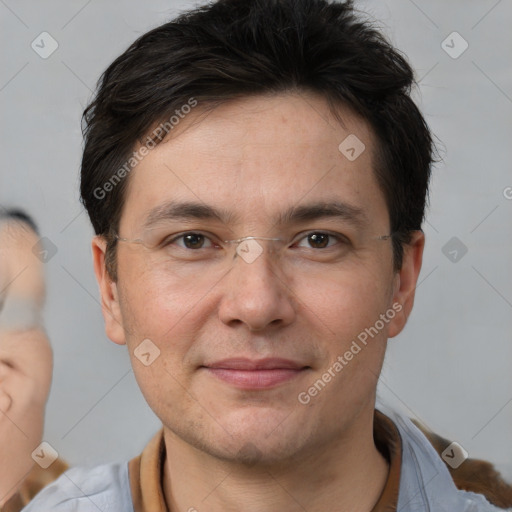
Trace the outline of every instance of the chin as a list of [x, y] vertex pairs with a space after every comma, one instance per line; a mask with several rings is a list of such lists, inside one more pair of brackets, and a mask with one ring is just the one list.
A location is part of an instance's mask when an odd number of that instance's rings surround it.
[[[238, 423], [230, 423], [230, 428], [226, 428], [231, 435], [229, 439], [223, 438], [212, 444], [217, 447], [221, 446], [226, 447], [225, 453], [227, 458], [245, 465], [266, 464], [271, 464], [291, 458], [303, 449], [304, 445], [307, 441], [307, 427], [303, 421], [300, 425], [293, 421], [293, 415], [289, 415], [290, 411], [264, 411], [254, 411], [253, 408], [248, 408], [247, 413], [244, 417], [238, 417]], [[223, 440], [227, 444], [221, 444]]]
[[203, 416], [201, 421], [194, 420], [178, 426], [174, 425], [171, 430], [186, 443], [207, 454], [220, 460], [231, 463], [238, 463], [246, 467], [261, 466], [269, 466], [291, 460], [306, 448], [308, 435], [308, 429], [304, 421], [299, 421], [291, 415], [289, 410], [281, 411], [272, 408], [250, 407], [223, 415], [218, 413], [213, 416]]
[[280, 439], [276, 438], [270, 439], [263, 436], [256, 438], [252, 433], [238, 439], [233, 443], [230, 450], [219, 450], [219, 444], [214, 443], [212, 449], [211, 454], [219, 458], [232, 463], [236, 463], [249, 468], [257, 466], [272, 466], [285, 463], [297, 457], [301, 447], [299, 446], [296, 438], [292, 438]]

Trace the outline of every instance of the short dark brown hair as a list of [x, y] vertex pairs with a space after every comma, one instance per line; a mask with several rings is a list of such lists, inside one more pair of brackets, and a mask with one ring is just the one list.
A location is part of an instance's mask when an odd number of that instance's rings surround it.
[[[107, 270], [115, 281], [115, 239], [111, 235], [117, 231], [126, 191], [128, 168], [125, 163], [133, 156], [134, 149], [155, 125], [166, 122], [192, 99], [203, 106], [214, 106], [236, 98], [293, 91], [315, 92], [325, 99], [336, 116], [336, 106], [345, 105], [370, 123], [378, 142], [374, 170], [388, 207], [392, 232], [395, 270], [401, 269], [403, 245], [409, 242], [411, 232], [420, 229], [423, 221], [435, 146], [429, 128], [410, 95], [414, 80], [413, 71], [405, 59], [370, 22], [358, 17], [351, 0], [343, 3], [321, 0], [220, 0], [182, 14], [174, 20], [145, 33], [108, 67], [99, 80], [96, 95], [83, 114], [83, 132], [85, 140], [81, 170], [81, 198], [96, 233], [107, 237]], [[158, 143], [164, 134], [153, 133], [151, 139]]]

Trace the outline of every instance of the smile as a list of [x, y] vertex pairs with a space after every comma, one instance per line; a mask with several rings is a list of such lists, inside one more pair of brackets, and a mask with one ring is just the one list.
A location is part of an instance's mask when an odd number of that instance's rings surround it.
[[257, 361], [246, 359], [231, 359], [217, 362], [202, 367], [212, 375], [218, 379], [242, 389], [266, 389], [292, 380], [311, 368], [292, 361], [283, 359], [268, 359]]

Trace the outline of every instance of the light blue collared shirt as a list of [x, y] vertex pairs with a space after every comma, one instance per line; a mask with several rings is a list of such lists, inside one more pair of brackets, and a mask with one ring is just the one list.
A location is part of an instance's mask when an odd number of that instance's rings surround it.
[[[445, 464], [423, 433], [406, 417], [381, 404], [375, 406], [393, 421], [400, 433], [402, 444], [402, 459], [399, 494], [397, 512], [504, 512], [491, 504], [482, 495], [457, 489]], [[91, 468], [77, 467], [68, 470], [54, 482], [42, 490], [22, 512], [134, 512], [128, 470], [128, 462], [98, 466]]]

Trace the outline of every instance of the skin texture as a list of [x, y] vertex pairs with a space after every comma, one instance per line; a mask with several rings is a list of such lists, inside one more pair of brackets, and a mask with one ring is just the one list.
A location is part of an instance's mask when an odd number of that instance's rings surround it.
[[[373, 417], [376, 387], [388, 339], [400, 333], [411, 310], [425, 242], [419, 231], [405, 250], [402, 271], [394, 274], [391, 242], [375, 239], [390, 232], [386, 203], [372, 171], [375, 140], [367, 124], [347, 109], [341, 109], [344, 127], [333, 119], [324, 100], [308, 93], [252, 97], [230, 102], [201, 117], [198, 106], [163, 143], [150, 152], [132, 172], [119, 228], [120, 236], [131, 239], [140, 236], [142, 224], [151, 208], [172, 199], [199, 201], [231, 212], [239, 217], [228, 225], [212, 221], [195, 221], [185, 228], [212, 232], [222, 239], [256, 236], [279, 237], [283, 231], [294, 234], [307, 230], [328, 230], [344, 233], [351, 241], [351, 248], [340, 262], [279, 266], [266, 251], [250, 264], [237, 257], [220, 280], [182, 267], [173, 275], [164, 264], [156, 264], [142, 245], [121, 243], [118, 247], [118, 281], [111, 282], [104, 265], [105, 240], [97, 236], [92, 243], [96, 276], [100, 286], [107, 334], [114, 343], [127, 344], [136, 378], [149, 405], [164, 425], [167, 452], [173, 455], [165, 462], [164, 489], [167, 503], [173, 510], [246, 511], [352, 510], [370, 511], [382, 492], [389, 468], [373, 443]], [[264, 390], [242, 390], [217, 378], [202, 366], [230, 357], [293, 359], [310, 368], [291, 380]], [[336, 219], [317, 219], [290, 226], [275, 226], [276, 215], [292, 206], [337, 199], [363, 210], [367, 220], [358, 227]], [[319, 379], [350, 346], [354, 338], [398, 302], [402, 310], [305, 406], [296, 397]], [[344, 157], [337, 147], [351, 133], [365, 143], [366, 150], [353, 162]], [[160, 349], [160, 357], [146, 367], [133, 354], [138, 345], [147, 337]]]
[[[50, 388], [52, 371], [52, 353], [48, 338], [42, 327], [23, 329], [0, 328], [0, 507], [15, 493], [34, 464], [31, 453], [41, 442], [43, 433], [44, 411]], [[42, 307], [45, 294], [45, 286], [42, 264], [32, 253], [33, 246], [37, 243], [38, 237], [27, 225], [18, 221], [10, 220], [0, 223], [0, 287], [2, 300], [15, 299], [25, 302], [32, 301], [38, 308]]]

